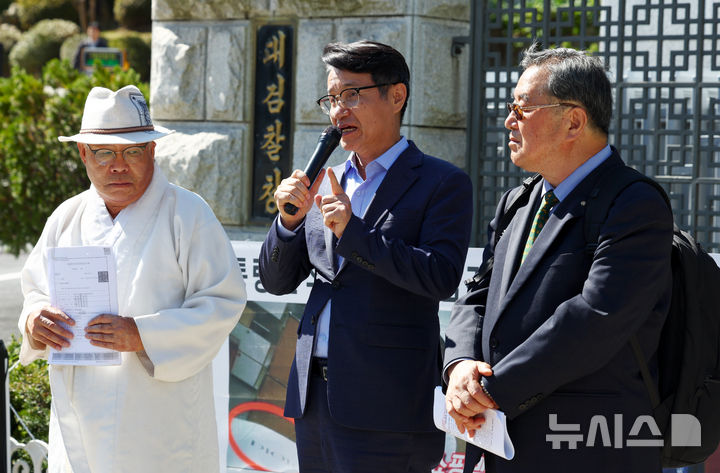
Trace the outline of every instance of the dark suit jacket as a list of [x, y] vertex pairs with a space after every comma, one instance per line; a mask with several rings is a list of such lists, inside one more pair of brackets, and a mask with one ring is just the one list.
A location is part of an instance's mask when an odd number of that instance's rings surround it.
[[[328, 300], [332, 299], [328, 356], [328, 396], [330, 413], [337, 422], [352, 428], [386, 431], [435, 432], [432, 416], [433, 388], [440, 383], [441, 358], [438, 313], [439, 301], [452, 295], [459, 284], [469, 241], [472, 213], [472, 188], [468, 175], [447, 162], [424, 154], [412, 142], [389, 169], [363, 218], [353, 216], [339, 241], [324, 224], [316, 205], [307, 215], [303, 226], [292, 240], [284, 241], [278, 236], [274, 222], [262, 248], [260, 258], [260, 277], [265, 289], [274, 294], [285, 294], [293, 291], [315, 269], [315, 281], [299, 327], [295, 356], [288, 382], [285, 416], [301, 418], [306, 406], [311, 355], [318, 316]], [[330, 193], [330, 182], [326, 178], [318, 192], [322, 195]], [[345, 258], [341, 267], [336, 267], [336, 254]], [[344, 164], [333, 168], [338, 176], [344, 172]]]
[[[486, 361], [493, 367], [494, 375], [485, 380], [486, 387], [508, 418], [508, 430], [516, 448], [516, 459], [508, 461], [486, 454], [488, 472], [556, 471], [561, 472], [659, 472], [659, 448], [625, 446], [626, 439], [652, 438], [646, 425], [640, 436], [629, 436], [630, 429], [638, 416], [651, 414], [650, 401], [628, 342], [630, 335], [637, 334], [644, 351], [656, 372], [654, 354], [669, 305], [671, 278], [672, 215], [661, 195], [647, 183], [634, 183], [617, 197], [601, 230], [597, 249], [593, 254], [587, 253], [583, 230], [585, 203], [599, 175], [610, 167], [624, 164], [614, 148], [612, 156], [592, 172], [556, 207], [521, 267], [519, 262], [531, 223], [540, 201], [542, 184], [536, 185], [528, 205], [520, 209], [495, 247], [486, 247], [484, 257], [495, 256], [491, 279], [459, 300], [454, 307], [446, 334], [445, 364], [463, 357]], [[545, 435], [552, 434], [549, 414], [557, 414], [557, 424], [580, 424], [579, 432], [564, 431], [559, 434], [582, 434], [583, 441], [572, 451], [565, 442], [562, 449], [554, 450]], [[595, 418], [595, 447], [588, 447], [591, 417], [604, 416], [613, 446], [605, 447], [597, 426], [604, 421]], [[489, 229], [489, 241], [494, 242], [494, 229], [516, 189], [504, 195]], [[616, 415], [622, 415], [621, 448], [616, 448]], [[469, 448], [466, 468], [479, 458], [478, 448]]]

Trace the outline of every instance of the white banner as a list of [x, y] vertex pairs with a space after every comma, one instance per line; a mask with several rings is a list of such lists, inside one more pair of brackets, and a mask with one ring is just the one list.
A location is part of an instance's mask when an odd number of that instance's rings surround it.
[[[313, 275], [311, 274], [293, 293], [281, 296], [275, 296], [264, 290], [259, 278], [259, 255], [262, 243], [251, 241], [232, 241], [232, 245], [245, 278], [247, 292], [249, 301], [266, 302], [305, 303], [309, 297], [313, 284]], [[440, 304], [440, 310], [450, 310], [455, 300], [466, 292], [465, 285], [461, 282], [473, 276], [482, 259], [483, 248], [470, 248], [468, 253], [460, 286], [454, 295]]]

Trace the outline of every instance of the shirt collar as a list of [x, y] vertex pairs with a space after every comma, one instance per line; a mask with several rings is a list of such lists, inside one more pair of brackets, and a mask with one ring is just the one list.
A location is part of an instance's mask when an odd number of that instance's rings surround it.
[[[400, 140], [378, 157], [367, 165], [366, 170], [366, 176], [371, 176], [380, 171], [387, 171], [394, 163], [403, 151], [405, 151], [409, 145], [407, 139], [403, 136], [401, 136]], [[347, 159], [345, 163], [345, 172], [348, 172], [351, 168], [357, 173], [359, 174], [356, 163], [355, 154], [353, 151]]]
[[612, 155], [612, 150], [608, 144], [604, 148], [587, 160], [574, 171], [554, 189], [547, 181], [543, 180], [544, 189], [544, 193], [553, 190], [556, 197], [561, 201], [570, 194], [579, 183], [608, 158]]

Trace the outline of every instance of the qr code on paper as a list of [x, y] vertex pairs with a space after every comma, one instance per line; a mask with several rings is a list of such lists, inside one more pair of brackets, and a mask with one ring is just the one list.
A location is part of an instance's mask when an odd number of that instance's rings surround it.
[[106, 283], [109, 281], [108, 272], [106, 271], [98, 271], [98, 283]]

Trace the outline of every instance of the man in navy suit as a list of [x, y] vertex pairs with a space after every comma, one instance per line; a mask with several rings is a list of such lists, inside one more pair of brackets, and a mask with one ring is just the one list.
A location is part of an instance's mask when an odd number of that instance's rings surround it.
[[[651, 403], [628, 339], [635, 333], [655, 375], [657, 370], [655, 355], [662, 326], [669, 307], [671, 288], [672, 215], [661, 194], [647, 183], [633, 183], [617, 196], [599, 233], [596, 250], [590, 251], [584, 236], [584, 209], [600, 176], [623, 164], [618, 152], [607, 144], [612, 98], [611, 87], [601, 60], [571, 49], [537, 50], [534, 46], [526, 52], [505, 125], [508, 130], [512, 163], [543, 178], [533, 188], [528, 204], [521, 206], [495, 246], [495, 231], [507, 207], [520, 188], [504, 194], [489, 229], [483, 260], [494, 257], [492, 274], [455, 304], [446, 333], [445, 375], [449, 377], [445, 404], [461, 429], [475, 430], [483, 422], [482, 411], [493, 406], [507, 413], [509, 433], [517, 452], [511, 462], [485, 452], [487, 472], [660, 472], [660, 450], [655, 442], [648, 446], [634, 446], [628, 440], [657, 440], [642, 421], [640, 432], [631, 432], [634, 424], [652, 413]], [[469, 445], [464, 470], [470, 473], [483, 452]], [[542, 226], [543, 212], [550, 216]]]
[[[288, 381], [285, 415], [296, 419], [295, 424], [300, 472], [356, 473], [373, 472], [429, 472], [441, 459], [445, 436], [434, 427], [432, 412], [433, 388], [440, 383], [441, 358], [438, 313], [439, 301], [452, 295], [459, 284], [469, 241], [472, 213], [472, 188], [467, 174], [445, 161], [426, 155], [400, 134], [401, 119], [408, 103], [409, 69], [402, 55], [388, 45], [366, 41], [346, 44], [328, 44], [322, 55], [327, 68], [327, 95], [317, 101], [342, 133], [341, 146], [351, 153], [346, 162], [320, 175], [314, 186], [300, 169], [279, 184], [274, 196], [280, 213], [267, 235], [260, 256], [260, 278], [266, 290], [277, 295], [292, 292], [315, 269], [314, 284], [299, 327], [296, 353]], [[283, 206], [289, 202], [300, 208], [296, 215], [286, 214]]]

